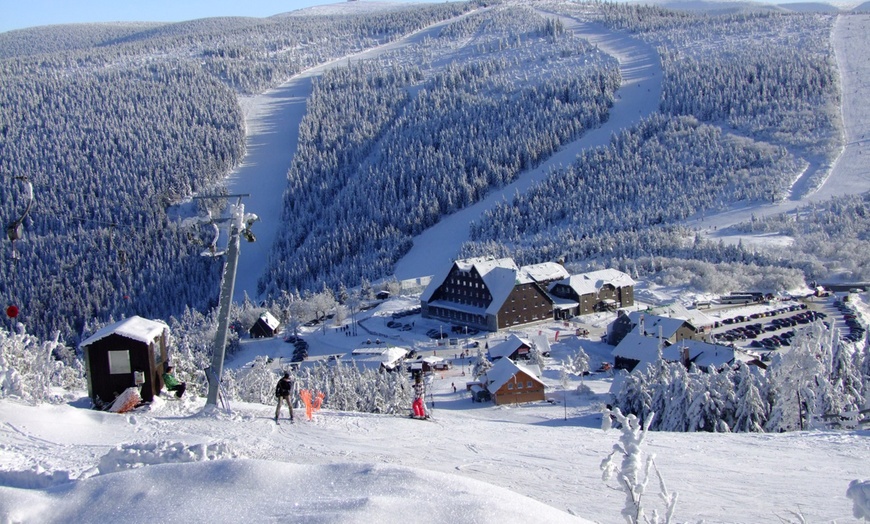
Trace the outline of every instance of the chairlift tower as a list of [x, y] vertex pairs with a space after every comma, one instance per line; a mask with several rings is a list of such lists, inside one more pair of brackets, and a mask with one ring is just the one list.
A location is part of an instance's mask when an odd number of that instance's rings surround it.
[[[251, 195], [247, 194], [236, 194], [234, 195], [202, 196], [194, 197], [201, 199], [236, 198], [238, 203], [230, 205], [228, 222], [227, 257], [224, 269], [219, 300], [218, 324], [214, 341], [213, 354], [211, 366], [205, 370], [208, 384], [208, 391], [206, 405], [217, 406], [228, 335], [229, 315], [233, 294], [240, 250], [240, 237], [244, 236], [250, 243], [256, 240], [250, 229], [252, 223], [259, 218], [254, 214], [246, 214], [241, 199]], [[212, 256], [217, 256], [224, 253], [211, 249]], [[216, 221], [209, 219], [213, 225]], [[203, 251], [203, 255], [210, 254]]]

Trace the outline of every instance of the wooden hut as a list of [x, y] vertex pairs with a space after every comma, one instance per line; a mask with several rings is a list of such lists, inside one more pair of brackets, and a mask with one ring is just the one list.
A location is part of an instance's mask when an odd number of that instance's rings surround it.
[[270, 338], [275, 336], [281, 323], [269, 312], [267, 311], [262, 313], [252, 327], [250, 328], [249, 333], [251, 338]]
[[139, 387], [141, 399], [149, 403], [159, 393], [163, 386], [162, 376], [167, 362], [167, 348], [169, 329], [165, 323], [133, 316], [103, 328], [80, 344], [86, 367], [88, 386], [88, 394], [97, 406], [104, 406], [114, 401], [118, 395], [130, 387]]

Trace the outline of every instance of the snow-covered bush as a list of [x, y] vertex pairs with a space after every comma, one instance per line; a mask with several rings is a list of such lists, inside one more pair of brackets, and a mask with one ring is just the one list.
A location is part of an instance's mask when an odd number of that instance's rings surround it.
[[[602, 418], [603, 430], [608, 431], [615, 419], [621, 432], [619, 442], [613, 446], [613, 450], [602, 462], [603, 480], [607, 481], [615, 477], [620, 487], [625, 494], [625, 501], [621, 513], [628, 524], [665, 524], [671, 522], [677, 501], [677, 494], [669, 492], [659, 471], [654, 462], [655, 455], [643, 456], [643, 446], [650, 424], [655, 419], [655, 413], [650, 413], [644, 425], [634, 414], [624, 415], [618, 408], [614, 410], [605, 410]], [[655, 510], [648, 516], [649, 504], [646, 498], [648, 484], [651, 479], [650, 470], [653, 470], [659, 483], [659, 495], [664, 505], [662, 516]]]
[[68, 365], [55, 358], [55, 351], [64, 346], [56, 338], [52, 341], [41, 341], [35, 337], [26, 333], [22, 324], [16, 333], [0, 329], [0, 398], [15, 397], [33, 403], [39, 403], [52, 400], [51, 387], [59, 387], [68, 390], [75, 390], [84, 388], [83, 369], [79, 362], [74, 360]]

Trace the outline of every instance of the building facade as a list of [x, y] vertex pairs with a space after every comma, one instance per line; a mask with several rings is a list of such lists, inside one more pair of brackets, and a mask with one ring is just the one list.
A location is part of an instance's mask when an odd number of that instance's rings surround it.
[[454, 262], [446, 272], [435, 276], [421, 296], [421, 313], [424, 318], [434, 318], [457, 324], [493, 331], [544, 321], [552, 319], [553, 302], [543, 287], [510, 259], [473, 258]]
[[629, 307], [634, 305], [633, 289], [636, 283], [629, 275], [614, 269], [607, 269], [570, 276], [552, 283], [548, 290], [553, 296], [556, 303], [556, 317], [560, 319], [589, 314], [600, 311]]

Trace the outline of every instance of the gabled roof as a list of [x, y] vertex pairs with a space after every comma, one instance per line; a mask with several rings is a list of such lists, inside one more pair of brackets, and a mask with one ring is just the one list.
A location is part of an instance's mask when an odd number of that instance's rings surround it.
[[704, 313], [696, 309], [689, 309], [678, 303], [672, 303], [672, 304], [651, 308], [650, 312], [654, 314], [664, 316], [686, 320], [695, 327], [712, 327], [714, 323], [713, 319]]
[[[493, 304], [497, 301], [498, 297], [502, 297], [501, 304], [513, 288], [518, 282], [519, 269], [511, 258], [496, 259], [488, 257], [477, 257], [454, 261], [451, 265], [447, 266], [433, 277], [429, 284], [421, 295], [421, 301], [430, 301], [434, 293], [445, 281], [454, 267], [462, 271], [470, 271], [474, 269], [480, 275], [493, 298]], [[522, 274], [522, 280], [529, 280], [528, 276]]]
[[613, 269], [606, 269], [574, 275], [553, 284], [569, 285], [579, 295], [583, 295], [593, 293], [597, 293], [605, 284], [610, 284], [617, 288], [636, 285], [636, 283], [629, 275], [620, 271]]
[[149, 320], [135, 315], [126, 319], [104, 327], [87, 339], [80, 343], [80, 347], [84, 346], [88, 346], [110, 335], [115, 334], [129, 339], [148, 344], [165, 332], [168, 333], [169, 329], [168, 325], [161, 321], [155, 320]]
[[274, 331], [279, 327], [280, 323], [269, 311], [265, 311], [260, 315], [259, 319], [264, 321], [267, 326]]
[[636, 360], [640, 362], [647, 362], [656, 361], [658, 354], [659, 340], [655, 337], [645, 336], [632, 332], [625, 336], [615, 348], [611, 352], [612, 356]]
[[[693, 327], [687, 320], [656, 315], [640, 311], [633, 311], [627, 314], [633, 327], [632, 332], [636, 332], [642, 335], [658, 336], [660, 331], [662, 337], [666, 339], [670, 338], [676, 334], [677, 330], [685, 324], [688, 324]], [[641, 322], [643, 325], [643, 332], [641, 332]]]
[[504, 304], [516, 285], [532, 282], [528, 277], [520, 273], [513, 261], [509, 259], [502, 260], [509, 260], [513, 267], [501, 266], [491, 268], [483, 277], [484, 282], [492, 297], [492, 300], [486, 310], [487, 314], [497, 314], [499, 310]]
[[495, 345], [489, 349], [488, 353], [493, 360], [499, 358], [508, 357], [514, 353], [518, 349], [523, 346], [531, 347], [531, 343], [528, 341], [521, 338], [514, 334], [512, 334], [508, 339]]
[[563, 279], [569, 277], [570, 273], [560, 264], [553, 262], [545, 262], [537, 264], [527, 265], [520, 268], [528, 277], [536, 282], [543, 282]]
[[541, 385], [545, 385], [537, 376], [535, 372], [529, 367], [517, 364], [507, 358], [503, 358], [494, 363], [493, 367], [486, 373], [486, 388], [491, 392], [495, 392], [514, 377], [517, 373], [521, 371], [527, 375], [533, 380]]
[[683, 348], [689, 349], [689, 361], [701, 368], [705, 368], [710, 366], [719, 367], [734, 361], [735, 357], [735, 352], [733, 348], [726, 346], [688, 339], [684, 339], [668, 347], [663, 350], [663, 359], [670, 361], [681, 361]]
[[[684, 339], [674, 344], [662, 348], [662, 357], [665, 361], [674, 362], [681, 362], [683, 357], [683, 348], [687, 348], [689, 352], [689, 361], [701, 368], [712, 366], [719, 367], [731, 363], [735, 357], [734, 349], [730, 347], [688, 339]], [[639, 361], [639, 366], [657, 361], [658, 355], [658, 346], [659, 342], [656, 337], [644, 336], [631, 332], [612, 351], [613, 356], [635, 360]]]

